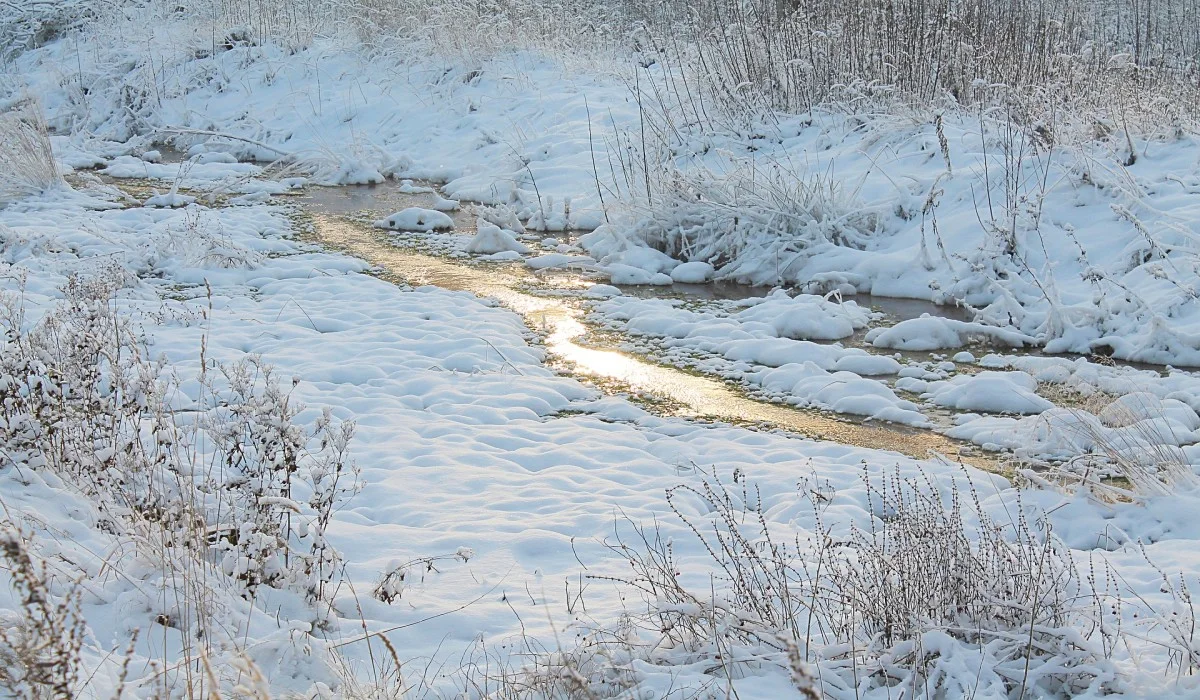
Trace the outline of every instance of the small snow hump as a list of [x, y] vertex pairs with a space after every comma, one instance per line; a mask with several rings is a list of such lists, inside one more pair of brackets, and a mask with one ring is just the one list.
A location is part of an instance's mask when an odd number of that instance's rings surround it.
[[148, 198], [143, 202], [143, 207], [154, 208], [178, 208], [185, 207], [195, 202], [197, 198], [187, 195], [183, 195], [173, 190], [164, 194], [160, 193], [156, 193]]
[[478, 221], [478, 232], [468, 243], [465, 248], [465, 252], [479, 254], [494, 254], [511, 251], [520, 254], [526, 254], [531, 252], [529, 248], [515, 239], [514, 232], [499, 227], [481, 218]]
[[447, 215], [438, 211], [415, 207], [411, 207], [374, 222], [374, 227], [394, 230], [424, 232], [428, 232], [436, 230], [449, 230], [454, 228], [453, 220]]

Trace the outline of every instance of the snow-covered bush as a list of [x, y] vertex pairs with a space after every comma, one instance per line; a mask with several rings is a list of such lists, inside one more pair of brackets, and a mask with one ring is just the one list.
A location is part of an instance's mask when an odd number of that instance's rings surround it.
[[0, 351], [0, 443], [4, 468], [49, 468], [101, 505], [114, 522], [141, 526], [150, 523], [166, 532], [165, 546], [212, 548], [225, 553], [224, 573], [237, 579], [248, 592], [263, 584], [300, 591], [313, 603], [327, 598], [326, 588], [339, 569], [340, 558], [323, 536], [337, 507], [357, 490], [357, 469], [346, 455], [354, 425], [323, 414], [310, 429], [295, 421], [302, 407], [281, 387], [271, 368], [253, 358], [231, 365], [205, 369], [198, 421], [181, 420], [165, 407], [179, 387], [161, 363], [149, 361], [134, 324], [117, 312], [111, 300], [121, 284], [123, 267], [90, 278], [72, 277], [64, 289], [64, 302], [34, 324], [27, 321], [19, 298], [7, 297], [0, 323], [5, 335]]
[[[865, 207], [837, 183], [815, 174], [804, 176], [779, 167], [759, 172], [751, 166], [731, 163], [719, 173], [705, 168], [682, 171], [652, 170], [646, 181], [649, 192], [627, 214], [627, 224], [622, 228], [652, 246], [682, 260], [707, 262], [721, 268], [722, 277], [758, 284], [774, 284], [792, 280], [809, 257], [831, 247], [866, 249], [880, 236], [879, 213]], [[626, 186], [636, 193], [636, 176]], [[638, 159], [630, 160], [630, 170], [639, 167]]]
[[[131, 279], [124, 267], [114, 266], [92, 277], [72, 276], [62, 290], [62, 302], [36, 319], [27, 317], [21, 297], [7, 294], [0, 310], [0, 470], [17, 472], [19, 480], [37, 480], [28, 470], [44, 471], [91, 502], [103, 530], [132, 545], [132, 555], [105, 565], [163, 572], [139, 586], [148, 598], [142, 601], [156, 625], [180, 631], [186, 668], [175, 668], [163, 681], [193, 683], [205, 656], [223, 648], [218, 627], [236, 598], [253, 602], [267, 585], [308, 605], [311, 623], [321, 627], [332, 612], [333, 584], [341, 571], [341, 557], [325, 537], [335, 512], [358, 490], [358, 470], [347, 454], [354, 423], [338, 421], [327, 411], [309, 425], [298, 421], [303, 408], [267, 366], [252, 357], [229, 366], [209, 362], [201, 348], [200, 394], [180, 405], [182, 383], [160, 362], [151, 361], [136, 324], [120, 311], [114, 298]], [[83, 623], [73, 597], [59, 595], [42, 610], [27, 601], [22, 626], [59, 626], [37, 633], [0, 629], [0, 659], [28, 656], [21, 644], [35, 644], [37, 653], [58, 654], [38, 668], [55, 698], [60, 687], [74, 688], [77, 658], [58, 657], [78, 649]], [[26, 566], [17, 534], [0, 531], [0, 549], [24, 598], [41, 596], [38, 587], [21, 572]], [[20, 665], [4, 664], [0, 683], [30, 683]], [[200, 686], [223, 684], [212, 674]]]
[[[870, 509], [869, 524], [838, 533], [820, 517], [828, 496], [817, 489], [798, 497], [812, 500], [816, 526], [806, 538], [785, 539], [767, 525], [760, 495], [737, 474], [731, 487], [712, 477], [698, 487], [680, 486], [668, 492], [675, 513], [701, 541], [713, 567], [711, 575], [700, 576], [677, 558], [674, 544], [655, 529], [635, 528], [635, 538], [612, 547], [629, 561], [633, 573], [617, 580], [644, 595], [647, 610], [633, 617], [633, 653], [648, 663], [675, 665], [708, 662], [727, 674], [743, 675], [765, 661], [817, 678], [825, 694], [883, 698], [903, 687], [916, 695], [959, 697], [974, 693], [997, 697], [1073, 697], [1082, 693], [1101, 694], [1120, 687], [1120, 677], [1108, 658], [1111, 630], [1101, 627], [1101, 597], [1078, 572], [1068, 548], [1041, 522], [1031, 522], [1018, 507], [1011, 522], [996, 522], [986, 514], [972, 485], [940, 487], [927, 478], [871, 477], [864, 475]], [[698, 509], [705, 517], [685, 514], [681, 499]]]
[[86, 628], [80, 607], [82, 592], [77, 581], [64, 593], [51, 592], [52, 582], [44, 561], [38, 564], [30, 551], [29, 536], [7, 518], [0, 524], [0, 557], [11, 578], [13, 588], [22, 606], [21, 617], [0, 620], [0, 686], [11, 698], [76, 698], [82, 669], [81, 651]]
[[25, 50], [43, 45], [60, 37], [96, 17], [98, 8], [102, 6], [101, 0], [27, 0], [19, 3], [6, 2], [0, 5], [0, 64]]
[[43, 192], [61, 183], [62, 179], [50, 143], [47, 127], [36, 105], [28, 104], [0, 115], [0, 207], [23, 197]]
[[1135, 392], [1114, 399], [1098, 400], [1089, 408], [1056, 408], [1030, 419], [1039, 440], [1060, 445], [1059, 453], [1053, 461], [1024, 457], [1022, 475], [1032, 482], [1052, 487], [1086, 491], [1106, 500], [1140, 500], [1180, 493], [1194, 493], [1200, 490], [1200, 480], [1181, 444], [1187, 443], [1197, 416], [1191, 408], [1175, 400], [1164, 400], [1152, 394]]
[[0, 350], [0, 443], [4, 448], [3, 466], [47, 468], [68, 479], [87, 495], [104, 496], [115, 517], [135, 512], [151, 519], [184, 517], [178, 506], [182, 494], [158, 483], [156, 471], [173, 460], [172, 441], [134, 439], [143, 431], [170, 431], [161, 409], [165, 387], [160, 381], [162, 367], [145, 359], [134, 326], [114, 309], [109, 300], [128, 279], [125, 269], [113, 265], [94, 277], [70, 276], [59, 307], [30, 324], [20, 297], [6, 295], [2, 300], [0, 327], [4, 334]]
[[[313, 602], [325, 599], [326, 587], [340, 568], [340, 556], [323, 537], [336, 506], [357, 490], [357, 472], [345, 453], [354, 427], [349, 423], [337, 423], [327, 411], [310, 432], [295, 421], [303, 407], [290, 395], [297, 382], [285, 390], [271, 368], [253, 357], [218, 369], [219, 381], [210, 377], [206, 411], [200, 423], [204, 436], [212, 441], [219, 478], [212, 488], [220, 494], [209, 517], [222, 558], [222, 572], [243, 582], [250, 592], [260, 585], [297, 588]], [[310, 495], [307, 513], [299, 499], [303, 491]], [[319, 450], [308, 449], [313, 441], [319, 441]]]

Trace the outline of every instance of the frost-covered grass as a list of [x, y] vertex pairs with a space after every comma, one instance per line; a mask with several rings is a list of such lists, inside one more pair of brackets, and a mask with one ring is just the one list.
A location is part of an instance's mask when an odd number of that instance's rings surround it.
[[[1023, 13], [1057, 18], [1056, 58], [1029, 62], [1032, 38], [1025, 30], [971, 34], [969, 22], [948, 27], [938, 40], [1006, 58], [996, 65], [954, 64], [988, 84], [950, 98], [928, 85], [874, 77], [871, 98], [830, 93], [804, 105], [770, 106], [777, 79], [739, 81], [740, 109], [717, 99], [716, 70], [689, 52], [734, 41], [750, 61], [792, 54], [735, 36], [757, 25], [786, 37], [794, 21], [838, 24], [844, 32], [871, 33], [827, 7], [781, 19], [779, 7], [759, 8], [771, 22], [717, 23], [733, 34], [711, 35], [721, 7], [698, 7], [694, 17], [637, 6], [435, 3], [410, 6], [301, 3], [286, 21], [265, 3], [199, 3], [189, 15], [153, 3], [16, 58], [10, 100], [29, 89], [43, 97], [63, 162], [90, 166], [103, 157], [110, 173], [154, 169], [134, 159], [155, 139], [198, 150], [193, 156], [285, 161], [321, 183], [368, 183], [399, 175], [446, 181], [446, 194], [508, 207], [533, 230], [604, 229], [584, 243], [616, 279], [652, 279], [683, 260], [714, 265], [717, 278], [921, 298], [968, 306], [994, 335], [1028, 337], [1051, 352], [1101, 352], [1130, 360], [1198, 364], [1195, 276], [1195, 118], [1187, 112], [1191, 39], [1168, 30], [1190, 10], [1162, 0], [1131, 19], [1123, 8], [978, 3], [958, 8], [975, 19], [1019, 23]], [[642, 275], [611, 255], [641, 245], [669, 252]], [[148, 16], [160, 21], [145, 47], [109, 40]], [[871, 72], [872, 61], [810, 53], [801, 41], [797, 66], [820, 58]], [[933, 65], [949, 43], [905, 47], [914, 65]], [[915, 22], [930, 9], [916, 2], [884, 22]], [[1003, 88], [985, 74], [1021, 64]], [[1055, 63], [1073, 51], [1088, 53], [1088, 61]], [[966, 81], [946, 70], [935, 80]]]
[[3, 136], [3, 141], [0, 145], [0, 206], [27, 196], [38, 194], [62, 183], [58, 164], [55, 159], [45, 123], [37, 104], [27, 104], [0, 114], [0, 132]]

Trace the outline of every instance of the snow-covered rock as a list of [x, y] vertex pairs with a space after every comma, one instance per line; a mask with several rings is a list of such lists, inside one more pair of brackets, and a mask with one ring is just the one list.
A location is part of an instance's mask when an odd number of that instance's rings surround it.
[[522, 243], [516, 240], [514, 233], [503, 229], [480, 218], [478, 222], [477, 232], [464, 248], [465, 252], [488, 255], [508, 251], [524, 254], [530, 253], [530, 249]]
[[374, 225], [379, 228], [405, 231], [426, 232], [437, 230], [448, 230], [454, 227], [453, 220], [445, 213], [433, 210], [414, 207], [410, 207], [380, 220], [375, 220]]
[[1054, 407], [1052, 402], [1036, 394], [1037, 382], [1030, 374], [1021, 371], [1007, 372], [986, 371], [973, 375], [959, 376], [947, 381], [930, 383], [928, 392], [921, 397], [940, 406], [962, 410], [983, 411], [994, 413], [1037, 414]]
[[670, 276], [660, 272], [652, 272], [642, 268], [619, 263], [612, 263], [605, 266], [605, 270], [610, 276], [610, 281], [617, 285], [650, 285], [663, 286], [673, 284]]
[[177, 208], [186, 206], [192, 204], [196, 201], [195, 197], [181, 194], [172, 190], [171, 192], [156, 194], [146, 199], [142, 204], [147, 207], [164, 208]]
[[705, 262], [695, 261], [680, 264], [673, 269], [670, 274], [673, 281], [680, 283], [697, 284], [704, 283], [710, 280], [714, 272], [713, 266]]

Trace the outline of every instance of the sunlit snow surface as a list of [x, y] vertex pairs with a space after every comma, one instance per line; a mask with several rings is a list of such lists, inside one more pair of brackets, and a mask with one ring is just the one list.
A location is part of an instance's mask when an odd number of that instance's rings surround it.
[[[655, 524], [673, 541], [681, 570], [708, 572], [710, 557], [664, 502], [664, 489], [735, 469], [761, 491], [767, 523], [799, 538], [879, 524], [860, 474], [924, 474], [945, 501], [965, 476], [960, 467], [877, 449], [658, 416], [547, 367], [547, 348], [633, 385], [658, 383], [655, 365], [575, 344], [581, 322], [545, 300], [486, 285], [400, 286], [366, 273], [367, 263], [301, 243], [290, 210], [263, 202], [309, 182], [372, 183], [394, 175], [445, 181], [444, 197], [508, 204], [547, 234], [602, 225], [592, 148], [604, 163], [612, 135], [597, 117], [588, 139], [589, 110], [624, 130], [638, 124], [638, 110], [620, 79], [567, 74], [552, 60], [525, 55], [487, 61], [476, 80], [461, 79], [478, 68], [422, 58], [387, 66], [328, 42], [296, 55], [269, 47], [242, 47], [206, 59], [175, 59], [149, 115], [154, 126], [232, 132], [257, 141], [202, 145], [184, 165], [138, 158], [123, 105], [127, 46], [60, 42], [20, 57], [15, 73], [44, 104], [63, 164], [97, 166], [109, 177], [162, 178], [160, 192], [122, 210], [114, 193], [56, 191], [0, 209], [4, 289], [22, 298], [32, 321], [62, 297], [57, 290], [72, 273], [125, 279], [114, 308], [140, 323], [149, 346], [182, 379], [176, 409], [194, 401], [202, 338], [209, 361], [228, 362], [254, 353], [294, 378], [309, 422], [325, 408], [359, 426], [352, 450], [367, 486], [335, 519], [330, 536], [349, 562], [330, 641], [351, 640], [367, 628], [403, 627], [389, 636], [404, 659], [457, 659], [481, 639], [494, 647], [525, 633], [546, 643], [576, 633], [563, 582], [626, 572], [604, 545], [625, 520]], [[953, 436], [1041, 459], [1085, 450], [1080, 435], [1135, 442], [1148, 431], [1169, 437], [1187, 463], [1196, 463], [1200, 380], [1187, 372], [1105, 367], [1080, 359], [988, 354], [959, 370], [889, 364], [886, 356], [817, 343], [862, 330], [861, 309], [809, 299], [766, 299], [705, 316], [662, 301], [615, 296], [588, 309], [623, 332], [642, 332], [669, 361], [673, 351], [703, 354], [709, 374], [755, 385], [780, 400], [919, 424], [932, 405], [977, 413], [954, 414]], [[1011, 311], [1013, 327], [991, 332], [1019, 340], [1055, 331], [1050, 349], [1086, 351], [1105, 343], [1118, 358], [1200, 364], [1191, 250], [1200, 210], [1195, 193], [1200, 146], [1187, 134], [1175, 141], [1140, 143], [1138, 162], [1126, 172], [1093, 172], [1094, 188], [1058, 178], [1044, 216], [1046, 241], [1024, 240], [1029, 267], [1056, 275], [1063, 315], [1052, 318], [1028, 282], [1016, 286], [1022, 309], [991, 307], [983, 320], [995, 325]], [[806, 291], [859, 291], [945, 301], [956, 295], [984, 308], [997, 301], [993, 280], [973, 274], [971, 265], [995, 256], [983, 240], [971, 187], [981, 179], [982, 147], [970, 119], [946, 124], [957, 175], [945, 181], [937, 217], [957, 258], [922, 257], [918, 208], [943, 171], [931, 125], [883, 119], [865, 129], [830, 114], [784, 120], [776, 142], [755, 152], [785, 154], [854, 179], [861, 206], [884, 213], [884, 234], [867, 250], [823, 245], [782, 264], [776, 254], [740, 257], [730, 274], [754, 282], [819, 280]], [[111, 689], [121, 668], [103, 660], [140, 628], [133, 666], [179, 649], [176, 634], [156, 623], [158, 572], [102, 527], [96, 510], [55, 477], [27, 470], [0, 475], [4, 504], [55, 555], [94, 579], [84, 603], [91, 630], [86, 657], [99, 670], [94, 688]], [[1014, 490], [1003, 477], [968, 469], [986, 511], [1050, 524], [1084, 562], [1100, 549], [1136, 594], [1166, 605], [1161, 580], [1136, 543], [1166, 572], [1198, 571], [1196, 495], [1184, 492], [1133, 502], [1106, 503], [1050, 489]], [[306, 647], [325, 643], [302, 632], [312, 614], [295, 600], [269, 592], [253, 604], [231, 595], [218, 613], [279, 690], [306, 693], [321, 673]], [[546, 264], [595, 265], [619, 280], [669, 284], [677, 262], [635, 244], [636, 227], [615, 224]], [[1154, 413], [1130, 420], [1051, 409], [1032, 392], [1037, 382], [1087, 395], [1139, 393]], [[1188, 697], [1195, 683], [1176, 685], [1153, 643], [1135, 639], [1115, 654], [1143, 695]], [[390, 607], [365, 594], [393, 562], [473, 549], [475, 557], [428, 573]], [[975, 319], [931, 320], [873, 338], [882, 349], [908, 349], [917, 336], [950, 351]], [[721, 168], [722, 152], [749, 158], [746, 143], [711, 133], [681, 166]], [[587, 593], [588, 620], [615, 621], [629, 603], [616, 587], [594, 584]], [[743, 697], [781, 697], [791, 687], [785, 673], [770, 671], [734, 682]], [[264, 165], [234, 161], [277, 158], [281, 149], [310, 164], [306, 175], [263, 180]], [[648, 669], [647, 687], [659, 691], [712, 679], [691, 667], [677, 673]], [[231, 207], [213, 209], [166, 193], [174, 185], [219, 190]], [[1149, 260], [1131, 216], [1175, 244], [1162, 260]], [[1091, 268], [1140, 292], [1136, 299], [1084, 281]], [[794, 324], [753, 317], [768, 304], [801, 308]], [[726, 404], [722, 393], [709, 414], [746, 419], [751, 404]], [[1061, 173], [1106, 153], [1063, 152]], [[797, 493], [826, 494], [820, 517]], [[677, 501], [688, 516], [709, 517], [701, 502]], [[543, 311], [549, 336], [545, 347], [532, 340]], [[351, 642], [342, 653], [363, 664], [368, 650]], [[76, 98], [80, 78], [92, 86], [86, 106]], [[21, 607], [4, 585], [3, 608]]]

